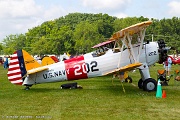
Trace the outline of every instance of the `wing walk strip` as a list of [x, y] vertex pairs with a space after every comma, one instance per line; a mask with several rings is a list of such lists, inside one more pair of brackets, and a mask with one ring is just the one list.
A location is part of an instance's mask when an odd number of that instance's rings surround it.
[[23, 82], [21, 73], [18, 59], [16, 51], [12, 56], [11, 58], [9, 67], [7, 75], [8, 75], [8, 79], [9, 79], [11, 83], [19, 85], [22, 85]]

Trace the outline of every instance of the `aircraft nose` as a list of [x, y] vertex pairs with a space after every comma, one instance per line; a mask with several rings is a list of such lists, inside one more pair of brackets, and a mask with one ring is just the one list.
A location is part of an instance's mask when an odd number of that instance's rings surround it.
[[157, 61], [161, 64], [165, 61], [166, 61], [168, 56], [167, 53], [167, 49], [165, 43], [163, 39], [162, 39], [158, 40], [158, 42], [159, 50], [158, 48], [159, 56], [159, 61]]

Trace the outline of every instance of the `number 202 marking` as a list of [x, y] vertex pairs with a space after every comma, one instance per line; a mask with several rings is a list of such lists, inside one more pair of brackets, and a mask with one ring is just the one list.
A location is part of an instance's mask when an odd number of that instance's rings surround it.
[[149, 56], [156, 55], [157, 55], [157, 52], [155, 51], [152, 52], [151, 53], [150, 51]]
[[[97, 62], [96, 61], [92, 61], [90, 64], [90, 66], [88, 63], [84, 63], [81, 65], [78, 64], [73, 67], [74, 68], [76, 69], [74, 71], [75, 75], [80, 75], [84, 73], [89, 73], [91, 69], [91, 72], [98, 71], [100, 70], [96, 68], [97, 66]], [[81, 72], [81, 68], [82, 66], [82, 70]]]

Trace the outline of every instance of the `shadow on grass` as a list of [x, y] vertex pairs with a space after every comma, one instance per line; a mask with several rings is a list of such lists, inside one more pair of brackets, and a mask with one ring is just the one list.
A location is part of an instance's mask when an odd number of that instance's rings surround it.
[[58, 92], [62, 89], [58, 88], [44, 88], [46, 87], [42, 88], [35, 88], [31, 87], [29, 90], [25, 90], [25, 88], [23, 89], [22, 90], [26, 92]]

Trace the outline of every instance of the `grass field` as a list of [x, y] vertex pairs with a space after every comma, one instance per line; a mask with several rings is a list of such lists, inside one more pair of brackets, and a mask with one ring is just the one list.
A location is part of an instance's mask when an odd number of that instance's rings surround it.
[[[25, 119], [34, 120], [39, 119], [62, 120], [115, 120], [175, 120], [180, 118], [180, 82], [174, 86], [174, 79], [172, 78], [169, 83], [169, 86], [162, 86], [162, 89], [166, 90], [167, 96], [165, 99], [160, 98], [156, 98], [156, 92], [146, 92], [141, 90], [137, 87], [137, 83], [140, 77], [138, 69], [133, 73], [130, 72], [129, 74], [133, 79], [133, 83], [136, 87], [129, 83], [123, 83], [126, 92], [124, 94], [121, 84], [118, 79], [114, 80], [114, 86], [111, 81], [112, 76], [108, 76], [89, 79], [76, 81], [78, 84], [83, 86], [83, 89], [75, 89], [61, 90], [60, 85], [67, 82], [52, 83], [35, 85], [28, 91], [24, 90], [24, 86], [17, 86], [10, 83], [7, 78], [7, 70], [4, 70], [2, 66], [0, 66], [0, 120], [9, 119], [14, 119], [21, 120]], [[156, 79], [157, 77], [157, 69], [163, 69], [162, 65], [157, 65], [150, 68], [151, 76]], [[180, 66], [174, 64], [172, 67], [174, 71], [174, 69], [180, 69]]]

